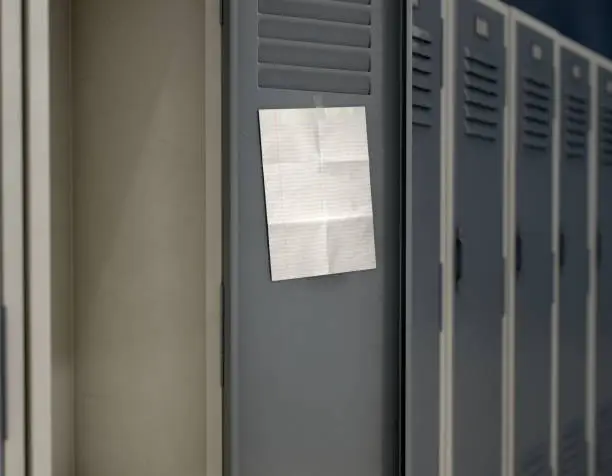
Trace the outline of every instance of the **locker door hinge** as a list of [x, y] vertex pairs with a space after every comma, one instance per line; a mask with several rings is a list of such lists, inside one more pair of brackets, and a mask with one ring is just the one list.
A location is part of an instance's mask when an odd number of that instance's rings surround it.
[[501, 280], [501, 315], [502, 321], [505, 317], [506, 309], [506, 301], [507, 279], [507, 274], [508, 258], [504, 256], [502, 257]]
[[[552, 69], [552, 78], [551, 82], [552, 86], [552, 97], [556, 98], [557, 92], [557, 88], [559, 87], [559, 83], [557, 73], [558, 69], [556, 64], [553, 64]], [[556, 99], [554, 99], [550, 101], [551, 111], [551, 123], [554, 124], [557, 118], [557, 103]]]
[[221, 282], [220, 289], [220, 383], [221, 387], [224, 387], [225, 381], [225, 357], [226, 337], [225, 333], [226, 319], [225, 307], [226, 309], [225, 300], [225, 287], [223, 282]]
[[587, 110], [589, 111], [586, 118], [588, 125], [588, 131], [591, 132], [594, 126], [591, 115], [593, 106], [598, 107], [594, 103], [592, 95], [593, 93], [593, 89], [590, 82], [589, 82], [587, 86], [588, 109]]
[[7, 309], [5, 305], [2, 305], [0, 311], [0, 384], [0, 396], [1, 400], [0, 405], [0, 431], [2, 440], [6, 441], [8, 438], [8, 426], [7, 417], [8, 419], [7, 404], [8, 399], [7, 390], [7, 360], [8, 356], [7, 347]]
[[443, 290], [443, 268], [442, 263], [438, 263], [438, 281], [437, 285], [438, 297], [437, 303], [438, 325], [439, 331], [442, 332], [443, 330], [443, 295], [444, 297]]
[[[508, 81], [507, 77], [508, 73], [504, 67], [504, 75], [502, 81], [502, 85], [503, 83], [504, 90], [502, 93], [503, 100], [503, 104], [504, 108], [507, 108], [508, 102], [507, 85]], [[508, 48], [504, 43], [503, 52], [503, 57], [507, 65], [507, 60], [509, 52], [508, 53]]]
[[440, 84], [440, 88], [443, 89], [444, 85], [444, 75], [445, 71], [444, 64], [444, 41], [445, 37], [444, 32], [444, 20], [441, 16], [439, 27], [439, 60]]

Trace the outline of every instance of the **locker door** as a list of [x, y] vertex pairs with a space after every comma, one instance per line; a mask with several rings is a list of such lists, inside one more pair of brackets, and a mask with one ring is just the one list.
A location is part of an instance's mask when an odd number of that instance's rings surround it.
[[501, 470], [501, 437], [502, 335], [504, 266], [502, 238], [503, 220], [503, 200], [505, 77], [505, 16], [479, 2], [468, 0], [457, 0], [457, 49], [455, 137], [455, 238], [456, 276], [454, 319], [453, 458], [454, 476], [479, 476], [499, 474]]
[[407, 473], [414, 476], [438, 474], [439, 436], [440, 368], [440, 351], [439, 336], [441, 317], [440, 231], [441, 133], [442, 36], [441, 0], [435, 1], [422, 1], [414, 6], [413, 13], [412, 45], [412, 204], [412, 276], [411, 283], [412, 319], [410, 338], [407, 342], [408, 364], [410, 368], [409, 402], [411, 406], [408, 435]]
[[596, 401], [597, 455], [598, 475], [612, 475], [612, 297], [609, 286], [612, 281], [612, 72], [599, 68], [598, 149], [598, 171], [597, 270], [598, 287], [597, 320], [597, 388]]
[[[389, 476], [398, 471], [401, 279], [401, 138], [400, 60], [402, 47], [400, 3], [395, 0], [230, 0], [228, 14], [229, 92], [228, 158], [226, 214], [226, 330], [228, 334], [227, 398], [227, 464], [232, 476], [309, 474], [321, 476]], [[280, 282], [271, 282], [258, 123], [258, 108], [366, 106], [377, 261], [376, 270]]]
[[554, 47], [551, 39], [519, 22], [516, 33], [516, 122], [516, 152], [515, 156], [516, 178], [516, 218], [515, 243], [516, 247], [515, 280], [515, 398], [515, 466], [518, 474], [550, 474], [551, 365], [551, 345], [553, 284], [552, 231], [552, 206], [553, 114], [555, 93], [554, 74]]
[[588, 281], [587, 219], [588, 215], [587, 196], [588, 143], [590, 115], [590, 88], [589, 65], [586, 59], [565, 48], [561, 48], [561, 135], [560, 192], [559, 270], [559, 397], [558, 419], [559, 429], [559, 476], [582, 474], [586, 471], [586, 310]]

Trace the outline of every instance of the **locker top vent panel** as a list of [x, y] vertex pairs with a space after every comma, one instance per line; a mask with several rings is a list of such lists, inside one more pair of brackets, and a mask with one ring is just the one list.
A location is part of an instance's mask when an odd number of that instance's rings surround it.
[[502, 73], [500, 65], [490, 57], [466, 46], [463, 50], [464, 102], [464, 119], [466, 136], [490, 142], [496, 141], [499, 136], [499, 130], [502, 125], [500, 111], [503, 106], [502, 95], [503, 82], [501, 78]]
[[413, 125], [423, 127], [429, 128], [433, 126], [435, 101], [434, 95], [439, 90], [440, 82], [439, 73], [436, 69], [436, 65], [440, 60], [441, 45], [440, 38], [433, 38], [430, 32], [415, 25], [412, 29], [412, 99], [413, 116], [412, 119]]
[[521, 79], [522, 96], [523, 100], [522, 107], [522, 125], [521, 129], [522, 135], [522, 143], [525, 148], [535, 151], [545, 152], [549, 149], [552, 130], [551, 110], [552, 106], [552, 86], [550, 82], [539, 79], [526, 72]]
[[600, 161], [604, 166], [612, 166], [612, 105], [608, 104], [603, 104], [600, 106], [599, 133]]
[[554, 44], [552, 39], [529, 25], [519, 24], [517, 26], [517, 52], [516, 56], [517, 66], [517, 99], [518, 103], [517, 128], [519, 135], [519, 145], [528, 157], [547, 157], [552, 148], [554, 97], [555, 86], [554, 73]]
[[603, 166], [612, 166], [612, 73], [604, 69], [600, 69], [599, 80], [599, 137], [598, 141], [600, 162]]
[[371, 93], [371, 44], [372, 4], [379, 0], [258, 0], [258, 81], [261, 88], [367, 95]]
[[562, 91], [562, 111], [563, 115], [562, 128], [562, 141], [563, 157], [567, 160], [577, 160], [586, 161], [588, 153], [588, 137], [590, 125], [590, 92], [589, 63], [585, 58], [567, 49], [562, 49], [562, 76], [563, 80]]

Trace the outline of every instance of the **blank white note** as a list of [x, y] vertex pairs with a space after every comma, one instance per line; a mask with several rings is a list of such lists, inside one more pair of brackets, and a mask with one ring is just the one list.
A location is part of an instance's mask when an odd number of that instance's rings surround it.
[[259, 114], [269, 250], [272, 280], [276, 281], [371, 269], [376, 267], [366, 116], [365, 107], [347, 107], [343, 108], [317, 108], [260, 110]]

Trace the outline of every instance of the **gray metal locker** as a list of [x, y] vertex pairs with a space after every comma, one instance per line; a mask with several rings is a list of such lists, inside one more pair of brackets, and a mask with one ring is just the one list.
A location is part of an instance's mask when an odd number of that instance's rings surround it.
[[[225, 272], [226, 310], [226, 464], [232, 476], [300, 474], [370, 476], [394, 475], [399, 469], [400, 382], [401, 242], [402, 204], [400, 147], [402, 139], [400, 72], [402, 3], [395, 0], [229, 0], [225, 14], [228, 48], [228, 154], [225, 191], [227, 260]], [[366, 106], [377, 263], [376, 270], [272, 283], [270, 275], [257, 109], [362, 105]]]
[[455, 279], [454, 312], [452, 424], [453, 460], [453, 476], [480, 476], [500, 474], [502, 463], [501, 421], [502, 417], [502, 327], [504, 308], [503, 207], [504, 182], [505, 84], [506, 67], [505, 42], [506, 26], [505, 7], [494, 8], [487, 3], [471, 0], [456, 0], [456, 36], [455, 109], [454, 124], [455, 148], [453, 152], [454, 169]]
[[560, 212], [558, 256], [559, 260], [559, 303], [558, 350], [559, 354], [558, 409], [558, 460], [559, 476], [585, 474], [587, 462], [586, 439], [586, 358], [588, 269], [587, 221], [588, 213], [587, 188], [591, 101], [590, 92], [590, 71], [587, 59], [572, 48], [563, 43], [560, 54], [561, 107], [560, 154]]
[[608, 289], [612, 279], [612, 121], [612, 68], [598, 67], [598, 95], [597, 154], [598, 176], [597, 263], [598, 300], [597, 305], [597, 385], [596, 400], [597, 474], [603, 476], [612, 474], [612, 296]]
[[409, 380], [409, 386], [407, 390], [408, 414], [406, 465], [408, 475], [439, 474], [440, 377], [441, 272], [440, 257], [440, 181], [442, 144], [441, 139], [442, 35], [442, 1], [413, 2], [412, 55], [412, 139], [411, 202], [412, 232], [410, 255], [412, 279], [408, 279], [411, 307], [411, 326], [406, 348]]
[[515, 474], [546, 475], [550, 473], [551, 385], [552, 365], [551, 356], [553, 284], [552, 222], [553, 212], [553, 155], [555, 84], [555, 43], [550, 31], [524, 18], [516, 23], [514, 51], [515, 58], [514, 79], [515, 97], [514, 136], [515, 196], [516, 217], [514, 234], [515, 256], [514, 361], [514, 462]]
[[415, 2], [413, 11], [412, 48], [412, 141], [411, 200], [412, 232], [410, 256], [412, 265], [410, 271], [415, 278], [407, 280], [411, 288], [408, 294], [412, 303], [410, 331], [406, 349], [410, 380], [407, 391], [408, 405], [412, 406], [408, 413], [406, 466], [408, 475], [437, 475], [439, 470], [440, 340], [441, 306], [440, 223], [441, 203], [440, 196], [441, 150], [442, 21], [441, 0]]

